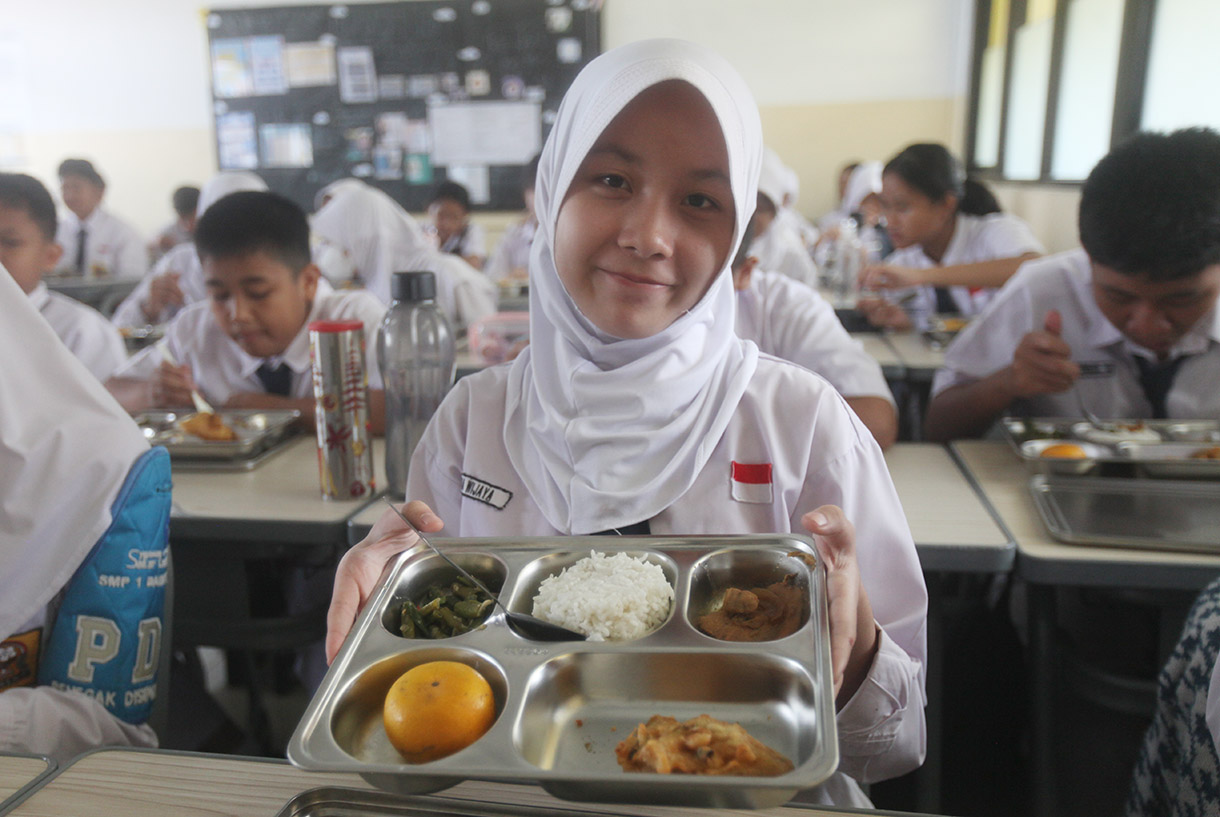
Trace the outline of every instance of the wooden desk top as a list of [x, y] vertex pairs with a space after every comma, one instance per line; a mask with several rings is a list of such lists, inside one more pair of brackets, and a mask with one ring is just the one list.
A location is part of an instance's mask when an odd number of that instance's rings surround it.
[[905, 371], [902, 361], [892, 346], [887, 343], [883, 335], [875, 332], [860, 332], [851, 334], [852, 338], [860, 342], [866, 352], [881, 366], [887, 377], [902, 377]]
[[[169, 813], [179, 817], [215, 817], [219, 815], [275, 815], [291, 799], [305, 790], [326, 786], [365, 789], [371, 788], [355, 775], [306, 772], [279, 761], [228, 756], [127, 749], [105, 749], [81, 755], [12, 810], [11, 817], [161, 817]], [[693, 812], [677, 808], [586, 804], [557, 800], [536, 786], [470, 781], [438, 793], [437, 797], [520, 806], [523, 814], [536, 814], [539, 807], [647, 817], [675, 817]], [[716, 817], [832, 817], [826, 810], [785, 807], [765, 810], [715, 810]]]
[[[274, 455], [252, 471], [230, 472], [174, 472], [172, 528], [173, 535], [194, 535], [211, 534], [226, 527], [219, 522], [227, 522], [237, 526], [263, 524], [285, 528], [285, 535], [299, 535], [302, 528], [321, 526], [342, 529], [349, 518], [378, 495], [354, 500], [325, 500], [320, 493], [315, 438], [310, 434], [303, 434], [290, 441], [285, 450]], [[385, 486], [384, 439], [373, 440], [373, 461], [378, 488]]]
[[1001, 441], [976, 440], [953, 442], [952, 448], [979, 484], [987, 499], [1015, 540], [1018, 549], [1017, 570], [1023, 577], [1038, 583], [1198, 589], [1220, 574], [1220, 557], [1202, 554], [1063, 544], [1053, 539], [1043, 523], [1028, 489], [1030, 475], [1008, 443]]
[[46, 758], [31, 756], [0, 754], [0, 805], [5, 804], [7, 800], [28, 785], [45, 775], [53, 769], [53, 763]]
[[929, 379], [933, 373], [944, 364], [944, 350], [933, 350], [918, 332], [895, 332], [882, 335], [886, 343], [890, 345], [898, 359], [910, 374], [920, 374]]

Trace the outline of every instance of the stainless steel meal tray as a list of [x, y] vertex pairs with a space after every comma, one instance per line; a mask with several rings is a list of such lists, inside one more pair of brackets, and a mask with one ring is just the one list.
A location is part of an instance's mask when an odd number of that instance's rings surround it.
[[[573, 800], [695, 806], [768, 807], [785, 803], [800, 790], [821, 784], [838, 764], [824, 574], [788, 552], [815, 553], [808, 537], [778, 534], [730, 537], [588, 537], [436, 540], [453, 559], [499, 592], [511, 610], [529, 613], [540, 582], [595, 550], [608, 554], [627, 552], [661, 566], [676, 594], [668, 619], [654, 632], [632, 642], [529, 642], [509, 630], [498, 613], [479, 630], [443, 640], [409, 640], [395, 634], [402, 599], [415, 598], [429, 582], [452, 577], [452, 569], [430, 551], [411, 550], [401, 555], [386, 572], [299, 723], [288, 747], [288, 759], [304, 769], [358, 773], [379, 788], [406, 793], [437, 791], [465, 779], [533, 781], [555, 796]], [[432, 660], [457, 660], [475, 667], [488, 679], [496, 698], [497, 719], [485, 735], [466, 749], [431, 763], [410, 765], [392, 748], [383, 730], [382, 711], [386, 690], [408, 668]], [[742, 725], [749, 734], [791, 759], [795, 770], [776, 777], [733, 777], [629, 773], [620, 769], [613, 750], [639, 724], [658, 714], [683, 720], [703, 714]], [[726, 588], [764, 586], [793, 573], [808, 594], [803, 627], [787, 638], [757, 643], [724, 642], [699, 632], [692, 621], [711, 609]]]
[[189, 411], [152, 410], [136, 413], [133, 418], [151, 444], [165, 446], [173, 458], [187, 460], [230, 460], [252, 457], [274, 446], [294, 433], [294, 423], [301, 413], [294, 409], [219, 409], [218, 413], [222, 420], [234, 430], [239, 439], [232, 441], [207, 441], [182, 431], [177, 423], [194, 413]]
[[[1037, 474], [1056, 475], [1091, 475], [1100, 472], [1134, 476], [1137, 472], [1147, 476], [1176, 477], [1186, 475], [1171, 464], [1161, 465], [1164, 459], [1181, 460], [1176, 443], [1192, 441], [1186, 448], [1191, 452], [1220, 441], [1220, 420], [1135, 420], [1117, 421], [1140, 429], [1107, 431], [1094, 429], [1088, 422], [1075, 418], [1021, 418], [1005, 417], [1001, 423], [1002, 432], [1030, 472]], [[1039, 455], [1042, 449], [1052, 444], [1065, 442], [1078, 444], [1086, 450], [1087, 456], [1081, 459], [1046, 458]], [[1210, 466], [1188, 466], [1190, 477], [1220, 476], [1220, 461]]]
[[319, 787], [301, 792], [286, 803], [275, 817], [612, 817], [613, 813], [583, 809], [575, 810], [529, 804], [488, 803], [465, 799], [431, 796], [392, 794], [364, 789], [340, 787]]
[[1095, 545], [1163, 550], [1220, 553], [1220, 484], [1163, 480], [1084, 478], [1058, 478], [1039, 475], [1032, 478], [1029, 486], [1032, 497], [1048, 529], [1056, 539], [1072, 544]]
[[1191, 456], [1201, 451], [1220, 447], [1215, 443], [1183, 442], [1154, 444], [1132, 443], [1120, 443], [1117, 447], [1118, 455], [1137, 463], [1140, 470], [1149, 477], [1191, 479], [1220, 479], [1220, 459], [1200, 459]]

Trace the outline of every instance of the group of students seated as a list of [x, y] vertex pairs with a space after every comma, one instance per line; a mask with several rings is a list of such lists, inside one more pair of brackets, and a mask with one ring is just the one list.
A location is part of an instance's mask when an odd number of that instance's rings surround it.
[[[193, 388], [219, 407], [294, 407], [313, 425], [307, 324], [316, 319], [359, 319], [372, 337], [386, 309], [392, 272], [427, 268], [438, 275], [438, 303], [459, 328], [495, 311], [497, 281], [529, 282], [530, 344], [515, 360], [459, 380], [418, 444], [408, 476], [406, 512], [418, 529], [457, 537], [610, 533], [702, 534], [790, 532], [812, 536], [827, 571], [841, 764], [819, 795], [825, 803], [868, 804], [859, 784], [905, 773], [922, 761], [927, 596], [914, 545], [881, 452], [898, 435], [894, 401], [878, 364], [867, 356], [816, 291], [818, 245], [850, 218], [873, 236], [863, 286], [888, 294], [861, 306], [879, 326], [901, 326], [950, 307], [975, 319], [950, 348], [928, 414], [928, 432], [939, 439], [982, 434], [1005, 411], [1078, 414], [1072, 389], [1099, 414], [1140, 417], [1216, 417], [1219, 399], [1205, 385], [1220, 359], [1216, 301], [1220, 286], [1220, 135], [1203, 129], [1136, 136], [1102, 160], [1082, 188], [1080, 250], [1049, 257], [1022, 222], [1003, 213], [942, 145], [912, 144], [887, 162], [862, 162], [844, 177], [843, 211], [815, 226], [795, 213], [795, 176], [763, 145], [758, 110], [744, 82], [722, 58], [693, 43], [656, 39], [615, 48], [588, 64], [566, 94], [543, 152], [525, 171], [526, 211], [489, 258], [461, 186], [443, 185], [431, 205], [434, 227], [423, 227], [385, 192], [350, 178], [320, 190], [312, 217], [250, 173], [222, 173], [201, 188], [190, 242], [169, 248], [113, 317], [118, 324], [165, 323], [164, 340], [127, 358], [120, 340], [108, 360], [94, 364], [102, 331], [79, 341], [89, 318], [58, 318], [74, 307], [40, 283], [68, 255], [79, 273], [104, 246], [100, 178], [85, 178], [91, 208], [68, 189], [82, 169], [68, 166], [62, 197], [72, 215], [58, 220], [49, 192], [30, 176], [0, 173], [0, 262], [54, 331], [104, 385], [86, 389], [89, 403], [115, 415], [155, 406], [190, 406]], [[389, 558], [415, 542], [414, 533], [389, 513], [338, 565], [326, 646], [334, 656]], [[51, 378], [79, 375], [58, 357], [34, 384], [2, 377], [0, 400], [26, 387], [30, 404], [50, 401]], [[385, 427], [375, 342], [366, 346], [374, 430]], [[465, 476], [502, 487], [510, 501], [497, 508], [464, 491]], [[768, 491], [738, 491], [741, 465], [765, 466]], [[5, 431], [5, 456], [30, 445]], [[5, 534], [4, 547], [17, 549], [24, 534]], [[6, 747], [46, 748], [18, 737]]]

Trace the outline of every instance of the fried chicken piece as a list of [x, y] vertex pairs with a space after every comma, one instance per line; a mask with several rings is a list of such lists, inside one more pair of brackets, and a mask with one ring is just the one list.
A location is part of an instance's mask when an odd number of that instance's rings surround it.
[[704, 714], [683, 723], [669, 716], [654, 715], [644, 724], [638, 725], [628, 737], [618, 744], [615, 751], [620, 766], [627, 772], [640, 772], [745, 776], [779, 776], [795, 768], [788, 758], [749, 735], [739, 724], [723, 722]]
[[199, 412], [180, 421], [179, 426], [181, 430], [207, 441], [233, 441], [238, 439], [236, 432], [223, 422], [219, 415], [206, 412]]

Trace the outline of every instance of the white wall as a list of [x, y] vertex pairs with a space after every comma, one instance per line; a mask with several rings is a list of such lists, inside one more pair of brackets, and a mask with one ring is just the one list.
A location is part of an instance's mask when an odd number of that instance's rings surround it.
[[[848, 158], [880, 158], [913, 138], [940, 138], [959, 148], [970, 43], [970, 0], [874, 0], [868, 4], [834, 0], [604, 0], [604, 47], [644, 37], [677, 36], [702, 42], [724, 53], [746, 77], [760, 103], [768, 139], [803, 176], [802, 210], [814, 215], [830, 207], [833, 170]], [[170, 217], [169, 194], [178, 183], [201, 182], [215, 172], [203, 5], [199, 0], [11, 0], [0, 17], [0, 111], [0, 159], [15, 151], [20, 157], [9, 168], [30, 172], [53, 186], [56, 164], [68, 154], [92, 158], [109, 180], [108, 205], [150, 232]], [[15, 144], [4, 141], [6, 127], [20, 132]], [[251, 5], [221, 0], [212, 7]], [[19, 54], [16, 67], [3, 56]], [[257, 5], [297, 3], [261, 0]]]

